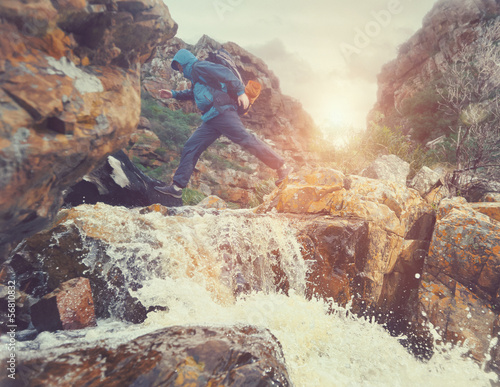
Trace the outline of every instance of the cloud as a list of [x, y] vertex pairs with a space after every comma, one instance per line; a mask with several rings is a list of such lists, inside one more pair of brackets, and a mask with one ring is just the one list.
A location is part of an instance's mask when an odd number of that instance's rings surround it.
[[296, 53], [289, 51], [281, 39], [276, 38], [262, 45], [246, 46], [245, 49], [262, 59], [275, 74], [279, 74], [280, 81], [285, 84], [292, 83], [304, 83], [311, 82], [315, 75], [310, 64], [304, 59]]
[[382, 66], [390, 60], [395, 57], [396, 49], [393, 43], [387, 40], [383, 40], [364, 49], [360, 54], [354, 54], [349, 57], [346, 67], [348, 78], [353, 80], [357, 79], [361, 79], [372, 83], [376, 78], [380, 71]]
[[292, 55], [285, 47], [284, 42], [280, 39], [276, 38], [262, 45], [257, 45], [249, 46], [245, 47], [250, 51], [259, 56], [265, 57], [270, 60], [275, 60], [280, 58], [284, 56], [287, 57], [291, 57]]

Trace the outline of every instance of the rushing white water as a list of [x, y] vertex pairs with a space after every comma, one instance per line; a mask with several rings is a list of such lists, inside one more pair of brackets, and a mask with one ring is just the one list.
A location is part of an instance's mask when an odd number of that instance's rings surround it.
[[[379, 325], [354, 316], [346, 309], [323, 300], [307, 300], [304, 295], [307, 268], [301, 256], [300, 248], [293, 230], [283, 218], [268, 216], [255, 216], [243, 211], [214, 214], [193, 215], [189, 217], [172, 216], [166, 217], [156, 212], [142, 214], [136, 211], [100, 205], [79, 207], [80, 214], [78, 224], [82, 233], [96, 232], [109, 243], [106, 253], [112, 258], [104, 272], [114, 266], [120, 267], [130, 281], [139, 282], [144, 286], [132, 293], [145, 305], [159, 305], [167, 307], [167, 311], [151, 312], [143, 324], [121, 329], [125, 324], [110, 320], [99, 322], [99, 327], [71, 333], [42, 334], [33, 342], [23, 343], [21, 353], [28, 358], [30, 349], [47, 350], [67, 340], [90, 344], [103, 340], [111, 347], [158, 328], [175, 325], [215, 325], [250, 324], [268, 328], [278, 339], [282, 345], [288, 371], [295, 386], [458, 386], [490, 386], [490, 380], [497, 379], [464, 355], [466, 348], [437, 347], [434, 355], [429, 362], [418, 361]], [[278, 289], [285, 287], [276, 272], [284, 273], [287, 280], [288, 295]], [[96, 256], [91, 253], [85, 260], [89, 266], [96, 264]]]

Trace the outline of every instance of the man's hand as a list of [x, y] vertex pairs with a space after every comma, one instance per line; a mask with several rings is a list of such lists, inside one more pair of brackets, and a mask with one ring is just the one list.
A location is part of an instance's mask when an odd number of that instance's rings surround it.
[[161, 98], [165, 99], [172, 98], [172, 91], [170, 90], [161, 89], [160, 92], [160, 98]]
[[245, 111], [248, 108], [249, 104], [249, 99], [248, 97], [245, 93], [238, 96], [238, 105], [243, 107]]

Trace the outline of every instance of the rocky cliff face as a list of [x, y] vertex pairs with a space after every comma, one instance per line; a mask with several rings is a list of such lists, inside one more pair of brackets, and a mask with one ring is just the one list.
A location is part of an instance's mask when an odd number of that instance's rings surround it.
[[500, 14], [500, 3], [495, 0], [439, 0], [424, 19], [422, 27], [419, 31], [400, 47], [397, 58], [386, 64], [378, 77], [379, 90], [377, 102], [368, 117], [368, 121], [385, 124], [391, 127], [402, 127], [405, 132], [411, 132], [411, 125], [405, 117], [403, 112], [405, 103], [425, 88], [430, 86], [434, 80], [438, 79], [445, 68], [445, 64], [451, 62], [459, 50], [466, 45], [473, 44], [478, 32], [486, 28], [486, 24], [494, 18], [498, 18]]
[[39, 230], [51, 220], [61, 205], [63, 190], [77, 181], [111, 153], [122, 148], [137, 125], [140, 113], [140, 63], [146, 60], [155, 46], [163, 43], [175, 34], [177, 27], [164, 4], [158, 0], [120, 1], [88, 1], [84, 0], [57, 2], [45, 0], [28, 3], [16, 0], [6, 0], [0, 4], [0, 203], [0, 246], [22, 238]]

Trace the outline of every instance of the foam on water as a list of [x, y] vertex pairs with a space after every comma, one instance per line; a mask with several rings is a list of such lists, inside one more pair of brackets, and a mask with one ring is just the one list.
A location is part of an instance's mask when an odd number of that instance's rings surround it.
[[431, 386], [440, 387], [448, 385], [459, 386], [490, 386], [489, 379], [494, 377], [483, 372], [477, 364], [463, 356], [465, 349], [438, 348], [432, 359], [426, 363], [418, 361], [401, 346], [396, 338], [390, 336], [380, 325], [354, 316], [346, 309], [336, 306], [334, 314], [327, 312], [332, 305], [320, 300], [306, 300], [302, 295], [292, 292], [287, 296], [283, 294], [258, 292], [239, 297], [233, 305], [221, 305], [203, 288], [184, 280], [157, 280], [141, 290], [139, 298], [148, 299], [150, 292], [159, 297], [158, 293], [163, 293], [162, 301], [171, 306], [171, 311], [150, 313], [144, 325], [167, 326], [180, 324], [213, 325], [251, 324], [267, 328], [277, 337], [282, 346], [290, 376], [296, 386]]
[[[214, 326], [240, 324], [250, 324], [268, 328], [278, 339], [282, 346], [290, 376], [295, 386], [457, 386], [490, 386], [490, 379], [497, 379], [464, 355], [466, 348], [437, 347], [433, 358], [425, 363], [417, 360], [379, 325], [352, 315], [349, 310], [323, 300], [307, 300], [304, 295], [307, 266], [302, 258], [299, 245], [293, 230], [284, 219], [277, 216], [256, 216], [244, 211], [216, 215], [206, 214], [187, 217], [166, 217], [158, 213], [145, 214], [120, 208], [99, 205], [78, 207], [82, 213], [80, 227], [83, 233], [98, 227], [99, 235], [110, 242], [106, 252], [112, 259], [105, 271], [118, 266], [130, 282], [140, 282], [143, 286], [133, 293], [146, 306], [166, 306], [168, 311], [150, 312], [144, 324], [133, 326], [111, 321], [99, 322], [99, 327], [74, 333], [42, 334], [33, 342], [23, 344], [24, 352], [36, 349], [47, 350], [64, 341], [79, 341], [82, 345], [91, 345], [98, 342], [113, 347], [140, 335], [162, 327], [193, 324]], [[282, 292], [283, 284], [276, 272], [284, 273], [287, 279], [288, 296]], [[96, 258], [91, 252], [85, 261], [89, 265], [95, 264]], [[250, 292], [234, 296], [240, 288]]]

